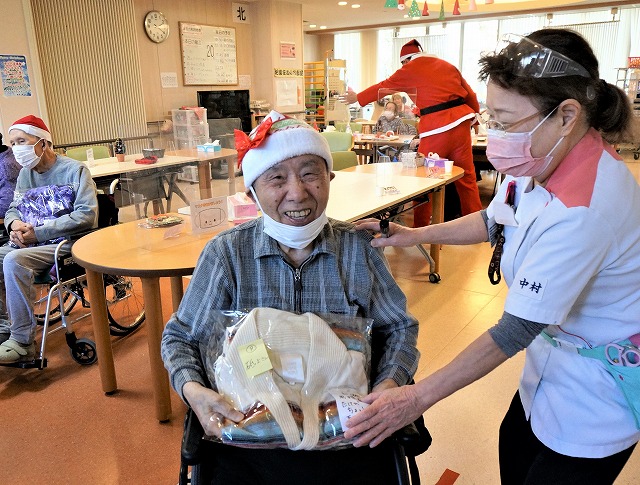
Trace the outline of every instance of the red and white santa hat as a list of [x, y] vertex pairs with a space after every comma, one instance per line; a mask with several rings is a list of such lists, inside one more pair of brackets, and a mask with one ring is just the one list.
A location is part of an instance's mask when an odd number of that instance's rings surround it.
[[423, 52], [422, 46], [417, 40], [413, 39], [402, 46], [400, 54], [400, 60], [401, 62], [416, 54]]
[[52, 137], [50, 131], [42, 119], [32, 115], [28, 115], [17, 120], [9, 127], [8, 132], [14, 129], [21, 130], [28, 134], [30, 134], [46, 140], [52, 143]]
[[332, 170], [332, 159], [329, 144], [322, 135], [305, 122], [292, 118], [272, 110], [248, 137], [243, 131], [235, 130], [236, 149], [238, 153], [238, 157], [243, 173], [245, 186], [247, 190], [261, 174], [281, 161], [297, 156], [311, 154], [319, 156], [325, 160], [330, 171]]

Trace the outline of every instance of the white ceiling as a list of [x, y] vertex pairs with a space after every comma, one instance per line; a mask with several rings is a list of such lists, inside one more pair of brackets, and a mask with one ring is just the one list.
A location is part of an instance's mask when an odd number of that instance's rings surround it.
[[[308, 33], [357, 30], [387, 26], [409, 25], [413, 23], [438, 22], [440, 11], [440, 0], [428, 1], [429, 16], [416, 19], [405, 18], [413, 1], [417, 1], [421, 12], [424, 4], [424, 0], [405, 0], [406, 8], [402, 11], [395, 8], [384, 8], [385, 0], [348, 0], [346, 6], [338, 6], [338, 0], [286, 0], [292, 3], [302, 4], [304, 31]], [[577, 0], [495, 0], [493, 4], [487, 5], [484, 0], [476, 0], [477, 11], [473, 12], [469, 11], [469, 0], [459, 0], [461, 16], [453, 16], [452, 11], [455, 0], [444, 0], [444, 5], [446, 20], [450, 21], [519, 13], [526, 11], [539, 12], [547, 12], [561, 10], [593, 8], [608, 8], [618, 5], [631, 5], [638, 0], [629, 1]], [[359, 4], [361, 8], [352, 8], [351, 4]], [[322, 25], [326, 26], [326, 30], [319, 30]], [[311, 29], [310, 24], [318, 26]]]

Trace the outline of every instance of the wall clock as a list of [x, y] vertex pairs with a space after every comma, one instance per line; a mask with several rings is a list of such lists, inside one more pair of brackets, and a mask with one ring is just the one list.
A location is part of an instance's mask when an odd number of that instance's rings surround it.
[[152, 10], [145, 15], [144, 24], [145, 31], [150, 40], [157, 43], [163, 42], [169, 36], [169, 25], [167, 20], [163, 13], [159, 11]]

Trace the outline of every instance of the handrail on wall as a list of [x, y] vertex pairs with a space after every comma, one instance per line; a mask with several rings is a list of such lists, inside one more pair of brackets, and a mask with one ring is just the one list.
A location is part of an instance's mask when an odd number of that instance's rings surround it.
[[[55, 145], [53, 149], [62, 150], [64, 154], [68, 148], [85, 146], [100, 145], [109, 145], [110, 155], [113, 156], [114, 154], [114, 144], [116, 140], [115, 138], [111, 139], [99, 140], [59, 145]], [[131, 137], [124, 137], [120, 139], [125, 142], [137, 140], [148, 140], [149, 144], [148, 148], [153, 148], [153, 139], [161, 136], [157, 134], [148, 134], [150, 135]]]

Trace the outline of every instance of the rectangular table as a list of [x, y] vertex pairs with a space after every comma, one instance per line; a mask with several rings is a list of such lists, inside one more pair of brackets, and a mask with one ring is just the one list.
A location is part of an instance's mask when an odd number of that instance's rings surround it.
[[[154, 164], [137, 164], [134, 160], [143, 158], [142, 154], [125, 155], [125, 162], [118, 162], [115, 157], [96, 159], [92, 162], [87, 164], [93, 178], [116, 176], [126, 173], [133, 173], [146, 170], [167, 168], [197, 163], [198, 167], [200, 197], [203, 199], [212, 197], [210, 165], [212, 161], [235, 156], [237, 152], [231, 149], [224, 148], [215, 152], [201, 152], [194, 149], [184, 149], [169, 152]], [[234, 188], [235, 167], [229, 163], [229, 170], [230, 186]]]
[[[444, 222], [444, 186], [461, 178], [465, 174], [461, 168], [454, 166], [451, 174], [438, 178], [427, 177], [427, 167], [407, 168], [400, 163], [359, 165], [336, 172], [336, 176], [331, 183], [331, 192], [327, 209], [327, 215], [334, 218], [351, 222], [356, 220], [375, 215], [381, 212], [395, 208], [425, 196], [430, 193], [433, 201], [432, 212], [432, 224]], [[390, 169], [391, 173], [385, 184], [393, 186], [399, 190], [399, 194], [378, 196], [375, 192], [376, 182], [376, 170], [385, 165]], [[418, 248], [430, 262], [430, 281], [439, 280], [439, 245], [430, 245], [429, 257], [421, 244]]]

